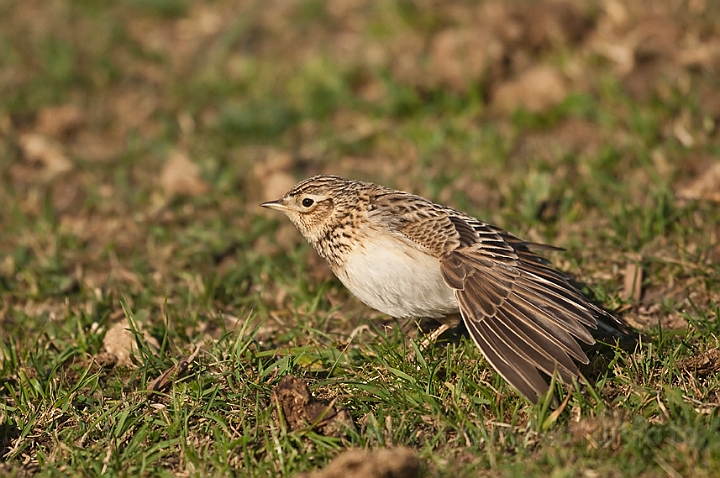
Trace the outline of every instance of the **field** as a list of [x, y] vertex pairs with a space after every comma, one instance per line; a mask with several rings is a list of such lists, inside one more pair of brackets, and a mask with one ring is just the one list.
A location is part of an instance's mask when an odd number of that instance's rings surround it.
[[[716, 477], [720, 458], [720, 5], [711, 0], [410, 1], [318, 0], [120, 0], [3, 0], [0, 4], [0, 476], [289, 476], [321, 470], [348, 449], [364, 449], [359, 470], [336, 462], [338, 476], [419, 476]], [[278, 198], [298, 180], [321, 172], [369, 180], [449, 204], [530, 240], [566, 248], [547, 255], [558, 268], [585, 285], [588, 294], [639, 332], [637, 344], [598, 346], [583, 371], [589, 385], [553, 386], [559, 406], [528, 404], [492, 370], [462, 329], [422, 351], [423, 330], [373, 311], [351, 296], [285, 217], [257, 205]]]

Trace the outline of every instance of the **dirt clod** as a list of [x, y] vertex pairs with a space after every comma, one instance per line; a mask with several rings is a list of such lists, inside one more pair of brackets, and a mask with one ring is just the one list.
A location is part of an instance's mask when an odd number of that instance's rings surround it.
[[30, 173], [23, 174], [27, 168], [23, 169], [20, 164], [15, 167], [17, 174], [13, 174], [16, 178], [20, 176], [25, 177], [33, 177], [41, 182], [49, 182], [61, 175], [73, 169], [73, 163], [69, 160], [60, 144], [53, 140], [43, 135], [35, 133], [26, 133], [19, 137], [18, 142], [27, 164], [31, 165]]
[[525, 72], [516, 79], [502, 84], [496, 89], [491, 105], [498, 111], [511, 113], [520, 107], [536, 113], [544, 112], [563, 101], [568, 94], [568, 90], [561, 74], [552, 67], [540, 65]]
[[[97, 361], [108, 365], [134, 367], [131, 357], [133, 353], [137, 352], [137, 340], [134, 332], [126, 321], [121, 321], [114, 324], [107, 332], [103, 340], [103, 353], [96, 357]], [[149, 345], [155, 348], [159, 348], [158, 341], [146, 331], [144, 331], [140, 323], [135, 323], [136, 331], [141, 333], [145, 342]]]
[[311, 427], [324, 435], [333, 436], [340, 436], [345, 428], [352, 426], [351, 417], [347, 411], [339, 407], [319, 401], [312, 396], [305, 380], [287, 374], [276, 386], [273, 391], [273, 398], [279, 405], [282, 411], [283, 418], [291, 431]]
[[326, 468], [310, 473], [300, 474], [297, 478], [414, 478], [419, 476], [420, 468], [420, 460], [413, 450], [403, 447], [390, 448], [372, 451], [355, 449], [346, 451], [334, 459]]
[[631, 300], [635, 302], [640, 301], [642, 294], [642, 290], [643, 270], [639, 264], [635, 262], [628, 262], [626, 266], [625, 272], [624, 285], [622, 293], [622, 297], [626, 300]]
[[207, 193], [210, 188], [209, 184], [201, 178], [200, 167], [196, 164], [192, 162], [187, 154], [181, 151], [177, 151], [170, 155], [163, 168], [160, 178], [160, 182], [164, 190], [170, 195], [176, 194], [183, 196], [199, 196]]
[[715, 202], [720, 202], [720, 163], [716, 163], [711, 165], [703, 171], [693, 180], [688, 184], [678, 190], [677, 197], [683, 200], [705, 200]]
[[716, 349], [712, 349], [697, 355], [689, 357], [679, 362], [678, 364], [680, 368], [688, 373], [695, 374], [699, 377], [707, 377], [716, 374], [720, 369], [720, 350]]

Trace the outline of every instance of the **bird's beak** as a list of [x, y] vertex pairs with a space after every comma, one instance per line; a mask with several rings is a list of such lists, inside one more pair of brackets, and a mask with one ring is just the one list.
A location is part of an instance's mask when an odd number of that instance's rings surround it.
[[280, 211], [287, 211], [287, 207], [284, 203], [283, 199], [278, 199], [278, 200], [266, 202], [265, 202], [259, 205], [263, 207]]

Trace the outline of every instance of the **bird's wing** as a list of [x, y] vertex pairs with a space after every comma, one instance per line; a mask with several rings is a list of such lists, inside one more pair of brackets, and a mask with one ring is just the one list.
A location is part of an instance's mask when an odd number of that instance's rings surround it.
[[552, 268], [547, 260], [531, 251], [537, 245], [523, 241], [509, 233], [452, 209], [437, 205], [417, 197], [415, 202], [426, 201], [417, 208], [404, 196], [400, 213], [395, 209], [393, 216], [395, 230], [439, 259], [443, 279], [455, 292], [461, 313], [469, 333], [488, 361], [509, 383], [532, 402], [547, 391], [548, 386], [538, 371], [551, 375], [556, 372], [564, 382], [569, 383], [580, 374], [572, 359], [588, 364], [588, 359], [576, 340], [591, 344], [595, 342], [586, 327], [597, 328], [596, 317], [607, 313], [587, 300], [571, 283], [566, 276]]
[[531, 252], [525, 243], [516, 237], [469, 217], [450, 216], [450, 220], [458, 231], [460, 244], [446, 252], [441, 258], [441, 273], [446, 283], [453, 288], [464, 320], [470, 334], [489, 362], [511, 385], [533, 402], [547, 391], [547, 385], [538, 370], [552, 376], [555, 371], [564, 382], [569, 383], [580, 374], [572, 358], [582, 363], [589, 363], [577, 340], [590, 344], [595, 342], [586, 327], [596, 328], [596, 315], [601, 311], [582, 295], [563, 274], [551, 268], [547, 260]]

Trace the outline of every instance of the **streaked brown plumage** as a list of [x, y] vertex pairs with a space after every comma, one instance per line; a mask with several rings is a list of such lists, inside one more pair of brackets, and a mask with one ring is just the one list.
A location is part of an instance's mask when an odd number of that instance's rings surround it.
[[534, 403], [549, 387], [539, 371], [552, 376], [555, 372], [567, 384], [580, 375], [575, 361], [586, 364], [589, 360], [577, 341], [592, 345], [595, 341], [587, 329], [596, 329], [599, 321], [607, 331], [622, 330], [622, 324], [590, 301], [544, 258], [530, 249], [556, 249], [522, 240], [509, 233], [452, 208], [434, 203], [424, 198], [371, 183], [330, 176], [318, 176], [301, 181], [282, 198], [261, 205], [283, 211], [325, 260], [348, 289], [369, 306], [399, 318], [433, 318], [441, 320], [459, 311], [470, 335], [490, 364], [519, 392]]

